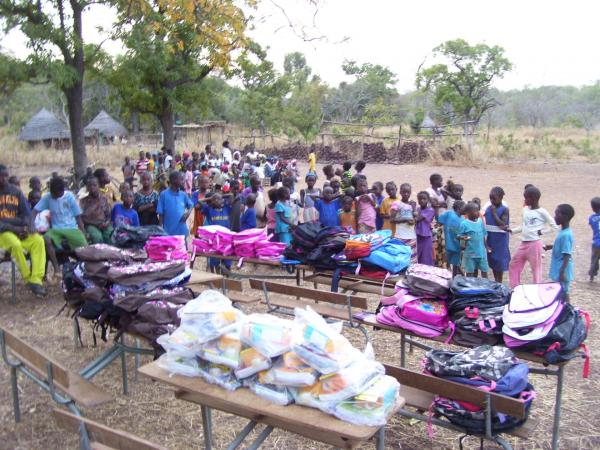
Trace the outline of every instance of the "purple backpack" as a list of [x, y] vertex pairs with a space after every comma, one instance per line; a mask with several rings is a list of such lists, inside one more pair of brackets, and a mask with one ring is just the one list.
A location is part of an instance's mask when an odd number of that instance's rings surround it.
[[452, 273], [448, 270], [432, 266], [421, 264], [413, 264], [406, 270], [406, 282], [413, 294], [422, 294], [431, 295], [444, 298], [448, 295], [452, 278]]
[[448, 313], [445, 302], [443, 301], [419, 297], [409, 294], [406, 290], [400, 290], [391, 297], [386, 297], [382, 299], [381, 304], [390, 306], [384, 306], [376, 316], [377, 322], [391, 326], [401, 328], [420, 336], [432, 338], [443, 335], [448, 327]]
[[267, 239], [267, 234], [265, 229], [253, 228], [236, 233], [233, 237], [233, 250], [235, 255], [241, 257], [247, 257], [252, 258], [256, 257], [256, 243]]
[[175, 236], [154, 236], [150, 237], [144, 247], [149, 258], [154, 261], [189, 260], [189, 256], [186, 248], [185, 237], [180, 235]]

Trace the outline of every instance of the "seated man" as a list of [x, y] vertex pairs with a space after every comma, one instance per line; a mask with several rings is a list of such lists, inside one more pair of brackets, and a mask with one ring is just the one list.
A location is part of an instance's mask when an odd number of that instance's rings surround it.
[[53, 177], [50, 181], [49, 186], [50, 192], [43, 195], [41, 199], [36, 205], [33, 211], [35, 216], [46, 209], [50, 210], [51, 218], [51, 229], [46, 232], [46, 236], [50, 238], [57, 249], [64, 250], [63, 244], [63, 240], [66, 241], [71, 251], [88, 244], [85, 235], [84, 225], [81, 216], [81, 210], [74, 195], [69, 191], [65, 191], [65, 187], [64, 180], [59, 177]]
[[87, 233], [90, 239], [93, 244], [102, 243], [110, 243], [113, 229], [111, 223], [111, 213], [109, 203], [106, 197], [100, 193], [98, 180], [94, 177], [87, 178], [86, 186], [88, 193], [86, 197], [80, 200], [80, 206], [82, 210], [81, 217]]
[[[23, 193], [16, 187], [8, 183], [8, 170], [4, 165], [0, 165], [0, 247], [10, 252], [11, 256], [15, 262], [28, 288], [37, 296], [46, 296], [46, 291], [42, 284], [45, 268], [46, 258], [44, 240], [42, 236], [32, 232], [31, 227], [32, 223], [30, 211]], [[31, 267], [27, 264], [24, 251], [29, 252]]]

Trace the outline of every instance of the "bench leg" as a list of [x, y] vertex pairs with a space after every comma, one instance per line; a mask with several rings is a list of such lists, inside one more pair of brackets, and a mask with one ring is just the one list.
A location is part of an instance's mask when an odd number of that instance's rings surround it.
[[385, 426], [383, 426], [378, 430], [376, 440], [376, 449], [379, 450], [384, 450], [385, 446]]
[[[134, 381], [138, 383], [138, 371], [140, 364], [140, 354], [136, 352], [134, 355], [134, 363], [135, 367], [134, 376]], [[136, 337], [135, 340], [135, 345], [136, 349], [139, 349], [141, 345], [140, 344], [140, 339]]]
[[211, 415], [210, 408], [201, 405], [201, 410], [203, 426], [204, 446], [204, 450], [212, 450], [212, 430]]
[[406, 356], [405, 354], [406, 338], [404, 333], [401, 333], [401, 349], [400, 362], [400, 366], [404, 368], [405, 366], [405, 362]]
[[247, 449], [248, 450], [255, 450], [259, 448], [272, 432], [274, 427], [270, 426], [266, 426], [263, 430], [259, 435]]
[[20, 422], [21, 415], [20, 412], [19, 396], [18, 387], [18, 375], [16, 367], [10, 367], [11, 389], [12, 390], [13, 404], [14, 418], [16, 423]]
[[250, 421], [244, 428], [235, 438], [227, 448], [227, 450], [236, 450], [241, 444], [248, 435], [254, 429], [257, 424], [256, 422], [252, 421]]
[[73, 334], [73, 338], [74, 348], [75, 350], [80, 347], [80, 332], [79, 326], [75, 317], [72, 320]]
[[556, 398], [555, 402], [554, 419], [552, 433], [552, 450], [558, 450], [559, 431], [561, 414], [562, 394], [563, 385], [564, 377], [564, 364], [558, 367], [557, 375]]
[[[122, 348], [121, 350], [121, 363], [122, 377], [123, 393], [124, 395], [128, 395], [128, 385], [127, 368], [126, 353]], [[121, 337], [121, 342], [124, 346], [125, 344], [125, 337], [123, 334]]]
[[12, 295], [11, 300], [11, 304], [16, 304], [16, 266], [15, 262], [11, 259], [11, 293]]

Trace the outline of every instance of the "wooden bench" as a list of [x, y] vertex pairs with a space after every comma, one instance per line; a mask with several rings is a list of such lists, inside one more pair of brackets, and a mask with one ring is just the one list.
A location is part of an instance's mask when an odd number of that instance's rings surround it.
[[[354, 320], [353, 308], [364, 311], [368, 309], [367, 298], [349, 294], [335, 293], [287, 284], [255, 279], [250, 279], [250, 288], [263, 291], [264, 299], [261, 301], [267, 305], [269, 312], [276, 312], [286, 314], [292, 314], [295, 307], [303, 308], [309, 306], [315, 311], [326, 318], [344, 321], [351, 328], [359, 329], [364, 335], [367, 343], [369, 339], [368, 334], [365, 328]], [[269, 294], [277, 294], [296, 297], [296, 299], [278, 297], [272, 298]]]
[[10, 252], [2, 250], [4, 253], [0, 259], [0, 263], [9, 263], [11, 267], [11, 297], [10, 304], [16, 304], [16, 263], [12, 260]]
[[33, 347], [4, 328], [0, 326], [0, 350], [4, 361], [10, 368], [10, 373], [15, 421], [20, 422], [19, 392], [17, 372], [20, 372], [35, 382], [50, 394], [53, 400], [59, 404], [65, 405], [75, 412], [79, 413], [77, 406], [94, 407], [107, 403], [114, 400], [109, 394], [81, 376], [67, 369], [41, 351]]
[[63, 410], [53, 409], [52, 413], [57, 424], [60, 428], [72, 433], [78, 433], [82, 442], [82, 446], [85, 450], [89, 449], [96, 450], [166, 450], [166, 448], [152, 443], [146, 440], [133, 435], [124, 431], [114, 429], [99, 423], [70, 413]]
[[[386, 374], [397, 379], [401, 385], [401, 394], [405, 400], [405, 407], [398, 413], [409, 418], [425, 421], [469, 435], [467, 431], [445, 419], [429, 417], [421, 412], [428, 411], [436, 396], [441, 396], [454, 400], [468, 402], [484, 409], [484, 414], [501, 413], [509, 415], [522, 420], [526, 417], [525, 401], [506, 396], [487, 392], [478, 388], [402, 368], [385, 364]], [[526, 439], [531, 435], [537, 426], [537, 421], [528, 420], [520, 427], [503, 434], [510, 435]], [[484, 434], [474, 434], [481, 439], [493, 440], [504, 448], [511, 448], [510, 444], [496, 434], [489, 427]], [[417, 412], [409, 411], [406, 406], [416, 409]], [[460, 449], [462, 447], [463, 436], [460, 440]]]
[[[154, 380], [168, 385], [174, 388], [176, 398], [201, 405], [204, 436], [204, 449], [210, 450], [212, 446], [212, 432], [211, 409], [215, 409], [251, 420], [227, 448], [237, 448], [258, 423], [266, 426], [248, 448], [257, 449], [276, 427], [338, 448], [351, 449], [373, 438], [377, 438], [377, 449], [384, 450], [384, 427], [376, 427], [360, 426], [348, 423], [315, 409], [297, 405], [280, 406], [256, 395], [248, 389], [243, 388], [232, 392], [215, 385], [210, 384], [198, 377], [187, 377], [171, 374], [153, 362], [140, 368], [140, 373]], [[401, 397], [393, 412], [403, 407], [404, 401]]]
[[[381, 295], [383, 290], [383, 295], [390, 296], [395, 293], [395, 288], [387, 283], [379, 282], [374, 280], [343, 277], [339, 280], [338, 287], [344, 292], [349, 291], [355, 293], [364, 293]], [[331, 286], [332, 282], [332, 275], [324, 273], [315, 273], [305, 277], [304, 280], [312, 282], [314, 284], [314, 288], [317, 289], [319, 284]]]
[[194, 290], [195, 287], [201, 287], [203, 288], [207, 285], [214, 289], [219, 287], [222, 291], [233, 303], [246, 304], [251, 304], [256, 303], [261, 299], [258, 297], [243, 293], [243, 285], [241, 280], [222, 277], [220, 281], [216, 282], [192, 282], [193, 274], [192, 277], [186, 286]]

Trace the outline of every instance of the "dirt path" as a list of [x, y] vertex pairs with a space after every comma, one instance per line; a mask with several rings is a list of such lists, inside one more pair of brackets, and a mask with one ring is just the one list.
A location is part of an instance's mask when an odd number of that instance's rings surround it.
[[[506, 191], [513, 224], [520, 222], [523, 185], [531, 182], [542, 190], [541, 205], [552, 213], [558, 203], [572, 203], [577, 213], [572, 225], [576, 241], [576, 282], [573, 289], [572, 302], [591, 313], [593, 319], [598, 316], [598, 290], [600, 283], [590, 285], [586, 280], [590, 249], [591, 235], [587, 222], [590, 198], [600, 194], [600, 165], [572, 165], [514, 164], [510, 166], [477, 168], [377, 165], [369, 165], [365, 171], [370, 183], [377, 180], [412, 183], [414, 198], [418, 191], [427, 188], [430, 173], [437, 172], [465, 185], [465, 198], [480, 197], [485, 201], [490, 188], [498, 184]], [[115, 363], [93, 380], [116, 396], [116, 402], [101, 408], [83, 411], [89, 416], [111, 426], [129, 431], [173, 449], [202, 449], [200, 409], [176, 400], [166, 388], [143, 379], [130, 384], [130, 395], [125, 397], [120, 394], [120, 366]], [[105, 349], [107, 344], [101, 343], [94, 349], [88, 324], [83, 325], [85, 348], [73, 350], [70, 318], [66, 316], [54, 317], [64, 302], [59, 287], [51, 287], [49, 300], [43, 302], [31, 297], [20, 287], [17, 306], [8, 305], [10, 289], [5, 285], [0, 288], [0, 322], [72, 369], [78, 370]], [[50, 449], [77, 448], [77, 440], [56, 428], [50, 414], [52, 407], [48, 396], [26, 379], [21, 382], [22, 422], [15, 425], [12, 416], [8, 370], [0, 363], [0, 449]], [[561, 449], [600, 448], [600, 419], [592, 412], [600, 406], [598, 372], [593, 360], [590, 380], [581, 379], [582, 361], [576, 361], [568, 366], [564, 394]], [[433, 440], [428, 439], [424, 423], [413, 424], [404, 419], [393, 418], [387, 429], [387, 448], [418, 449], [438, 449], [457, 448], [457, 434], [437, 429]], [[538, 393], [530, 416], [540, 423], [533, 439], [526, 441], [512, 441], [517, 449], [548, 448], [552, 421], [554, 378], [533, 376], [531, 380]], [[377, 356], [381, 361], [398, 364], [398, 337], [379, 331], [371, 334]], [[266, 442], [263, 448], [309, 449], [324, 448], [311, 441], [276, 431]], [[243, 425], [243, 421], [215, 413], [216, 448], [222, 448]], [[594, 325], [588, 342], [593, 354], [599, 339]], [[418, 369], [422, 353], [417, 352], [409, 358], [412, 367]], [[477, 448], [478, 440], [470, 439], [468, 448]], [[378, 300], [373, 296], [369, 302], [373, 307]], [[129, 367], [133, 368], [133, 358], [129, 358]], [[5, 272], [1, 279], [9, 281]], [[548, 270], [546, 258], [544, 271]]]

